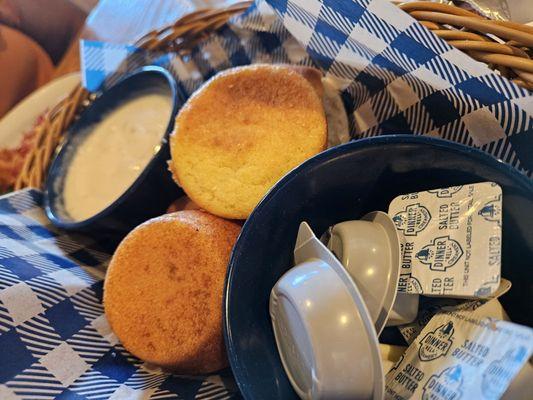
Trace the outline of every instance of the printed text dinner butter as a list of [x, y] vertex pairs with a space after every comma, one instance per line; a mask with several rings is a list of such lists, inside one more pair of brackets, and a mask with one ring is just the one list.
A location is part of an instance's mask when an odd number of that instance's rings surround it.
[[472, 316], [470, 311], [438, 313], [431, 320], [393, 368], [386, 375], [385, 398], [397, 400], [407, 399], [446, 400], [473, 399], [499, 399], [532, 354], [533, 348], [533, 329], [509, 322], [487, 318], [477, 318]]
[[399, 326], [400, 332], [409, 345], [414, 340], [435, 314], [445, 311], [455, 311], [462, 310], [471, 311], [473, 316], [478, 318], [485, 317], [490, 317], [503, 320], [508, 320], [506, 313], [497, 299], [509, 291], [512, 285], [510, 281], [502, 278], [498, 290], [493, 293], [490, 297], [482, 299], [470, 300], [451, 298], [442, 298], [444, 297], [435, 298], [421, 297], [417, 317], [413, 322]]
[[401, 271], [399, 288], [400, 292], [423, 294], [429, 296], [437, 296], [467, 298], [481, 298], [490, 296], [498, 287], [500, 282], [502, 206], [502, 190], [496, 183], [484, 182], [408, 194], [396, 197], [389, 206], [389, 213], [405, 240], [402, 247]]

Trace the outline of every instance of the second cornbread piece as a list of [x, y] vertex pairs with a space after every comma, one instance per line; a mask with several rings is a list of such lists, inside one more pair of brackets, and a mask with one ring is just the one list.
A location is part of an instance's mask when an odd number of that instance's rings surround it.
[[212, 213], [226, 218], [245, 219], [264, 195], [284, 174], [302, 162], [325, 148], [327, 139], [327, 126], [322, 102], [311, 84], [298, 73], [284, 66], [254, 65], [231, 69], [216, 75], [190, 98], [177, 117], [175, 131], [171, 137], [172, 167], [175, 177], [190, 198], [202, 208]]
[[199, 374], [217, 371], [227, 365], [222, 333], [222, 297], [226, 269], [232, 247], [240, 230], [239, 225], [200, 211], [183, 211], [153, 219], [137, 227], [119, 245], [109, 265], [104, 288], [104, 304], [106, 316], [113, 330], [127, 350], [143, 360], [183, 374]]

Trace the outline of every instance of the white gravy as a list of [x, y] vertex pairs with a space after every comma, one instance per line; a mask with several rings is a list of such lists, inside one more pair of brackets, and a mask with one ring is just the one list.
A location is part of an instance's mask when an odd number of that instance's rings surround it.
[[127, 101], [106, 115], [101, 122], [97, 123], [76, 150], [66, 174], [63, 196], [66, 210], [72, 219], [80, 221], [88, 218], [102, 211], [122, 195], [134, 182], [158, 150], [170, 117], [172, 105], [171, 97], [160, 94], [147, 94]]

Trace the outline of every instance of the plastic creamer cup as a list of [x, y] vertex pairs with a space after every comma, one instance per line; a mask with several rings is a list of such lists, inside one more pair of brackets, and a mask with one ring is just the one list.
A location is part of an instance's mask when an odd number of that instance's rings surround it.
[[384, 327], [389, 324], [391, 314], [395, 315], [395, 321], [399, 323], [409, 323], [417, 316], [418, 300], [418, 295], [406, 295], [407, 299], [397, 297], [400, 255], [400, 237], [391, 218], [385, 213], [377, 211], [366, 214], [359, 220], [341, 222], [331, 227], [323, 238], [329, 248], [341, 262], [356, 284], [360, 292], [373, 320], [378, 336]]
[[379, 400], [383, 398], [384, 378], [377, 337], [371, 318], [357, 287], [344, 268], [331, 252], [316, 238], [308, 224], [304, 222], [300, 226], [294, 254], [296, 266], [285, 273], [277, 282], [271, 292], [270, 301], [270, 313], [276, 342], [283, 366], [296, 393], [303, 399], [367, 399]]
[[389, 207], [389, 214], [404, 237], [399, 292], [423, 294], [427, 296], [435, 296], [465, 298], [484, 298], [496, 291], [500, 283], [502, 223], [502, 190], [496, 183], [484, 182], [407, 194], [394, 198]]
[[531, 356], [533, 349], [533, 329], [510, 322], [473, 316], [471, 311], [454, 311], [436, 314], [409, 347], [401, 359], [386, 375], [386, 383], [385, 398], [398, 400], [403, 399], [424, 399], [439, 400], [462, 399], [498, 399], [506, 391], [514, 377], [518, 374]]

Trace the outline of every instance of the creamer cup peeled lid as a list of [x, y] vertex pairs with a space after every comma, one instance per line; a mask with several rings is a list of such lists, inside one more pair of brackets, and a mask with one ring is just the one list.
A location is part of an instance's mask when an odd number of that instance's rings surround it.
[[509, 291], [512, 285], [510, 281], [502, 278], [498, 290], [492, 294], [488, 299], [468, 300], [452, 298], [433, 298], [421, 297], [418, 313], [416, 320], [410, 323], [398, 326], [400, 332], [409, 345], [418, 335], [435, 314], [444, 311], [452, 311], [459, 310], [472, 311], [474, 316], [479, 318], [488, 317], [505, 320], [509, 319], [506, 314], [501, 305], [497, 299]]
[[454, 311], [436, 314], [407, 350], [400, 360], [386, 375], [386, 384], [385, 399], [425, 399], [438, 400], [461, 399], [497, 399], [501, 397], [513, 379], [531, 356], [533, 348], [533, 329], [510, 322], [484, 318], [473, 317], [470, 311]]
[[389, 214], [405, 239], [402, 251], [401, 273], [399, 291], [435, 296], [466, 298], [481, 298], [490, 296], [498, 287], [500, 282], [501, 256], [502, 196], [501, 188], [495, 183], [485, 182], [412, 193], [396, 197], [389, 206]]

